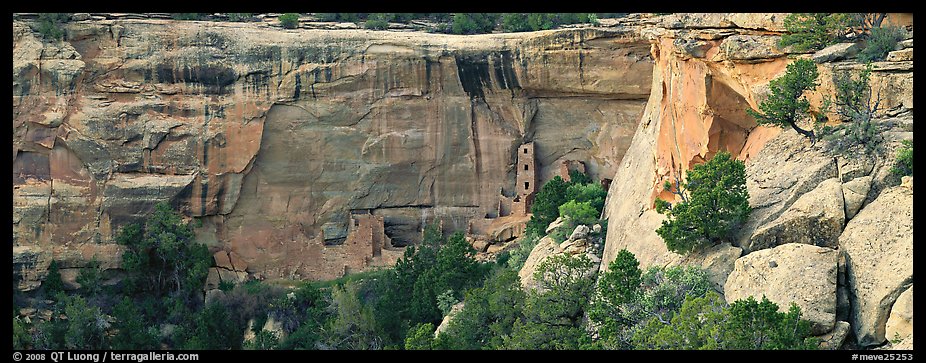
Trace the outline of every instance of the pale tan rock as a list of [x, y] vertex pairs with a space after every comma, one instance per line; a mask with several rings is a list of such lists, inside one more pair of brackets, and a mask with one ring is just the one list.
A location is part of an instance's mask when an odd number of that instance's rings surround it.
[[792, 302], [801, 308], [802, 318], [810, 322], [812, 334], [819, 335], [831, 331], [835, 325], [836, 305], [837, 267], [838, 252], [832, 249], [796, 243], [789, 243], [773, 248], [754, 252], [736, 260], [735, 265], [724, 286], [724, 295], [728, 303], [753, 296], [758, 301], [764, 296], [779, 306], [779, 311], [787, 312]]
[[844, 199], [845, 201], [845, 214], [847, 220], [853, 218], [858, 213], [867, 197], [868, 193], [871, 188], [872, 180], [871, 175], [854, 179], [842, 185]]
[[434, 337], [437, 337], [441, 332], [445, 331], [453, 319], [465, 306], [464, 302], [459, 302], [452, 307], [450, 312], [445, 316], [443, 318], [441, 322], [435, 330]]
[[534, 275], [541, 263], [551, 256], [563, 253], [563, 251], [555, 241], [548, 236], [542, 238], [532, 250], [528, 256], [518, 274], [523, 288], [536, 288], [537, 283], [534, 279]]
[[213, 256], [215, 266], [221, 268], [229, 270], [234, 270], [234, 267], [232, 265], [227, 251], [223, 250], [216, 252]]
[[847, 265], [847, 281], [852, 303], [850, 322], [861, 347], [881, 344], [886, 340], [885, 327], [892, 306], [899, 295], [911, 285], [913, 273], [913, 202], [912, 190], [897, 186], [884, 190], [874, 201], [864, 207], [847, 225], [840, 238], [839, 249], [846, 255]]
[[817, 63], [820, 63], [836, 61], [851, 57], [858, 53], [860, 49], [857, 43], [837, 43], [818, 51], [812, 55], [812, 59]]
[[789, 208], [776, 219], [759, 227], [750, 238], [749, 250], [757, 250], [792, 243], [803, 243], [817, 246], [834, 247], [838, 244], [838, 239], [846, 219], [846, 209], [844, 204], [843, 189], [838, 178], [833, 178], [823, 181], [813, 190], [803, 195]]
[[850, 324], [844, 321], [837, 321], [832, 331], [817, 337], [820, 341], [819, 349], [828, 350], [836, 350], [841, 347], [850, 331]]
[[898, 50], [889, 52], [885, 60], [894, 62], [905, 61], [913, 61], [913, 48], [905, 48], [907, 49]]
[[902, 340], [913, 334], [913, 287], [911, 286], [898, 297], [891, 308], [890, 314], [885, 327], [885, 335], [887, 339], [893, 341], [898, 339]]

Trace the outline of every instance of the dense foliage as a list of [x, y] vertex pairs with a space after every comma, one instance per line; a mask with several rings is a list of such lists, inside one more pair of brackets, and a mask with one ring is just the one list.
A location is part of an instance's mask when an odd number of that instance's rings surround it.
[[818, 74], [816, 64], [810, 59], [799, 59], [787, 66], [786, 74], [769, 82], [770, 93], [767, 99], [759, 105], [759, 111], [747, 108], [747, 113], [756, 120], [758, 124], [782, 127], [789, 126], [799, 133], [810, 139], [812, 143], [816, 141], [814, 131], [801, 129], [796, 123], [810, 115], [810, 103], [804, 96], [805, 92], [814, 90], [818, 84], [817, 80]]
[[898, 177], [907, 176], [913, 176], [913, 143], [909, 140], [904, 140], [902, 143], [903, 146], [898, 151], [894, 167], [890, 170], [892, 174]]
[[904, 38], [905, 32], [901, 27], [880, 27], [871, 29], [871, 32], [867, 39], [867, 45], [857, 56], [860, 61], [865, 62], [879, 61], [884, 59], [890, 51], [893, 51], [898, 42]]
[[36, 30], [42, 35], [43, 39], [52, 40], [60, 40], [65, 36], [64, 24], [70, 20], [70, 14], [62, 13], [39, 13]]
[[711, 291], [701, 297], [688, 296], [677, 312], [668, 323], [652, 317], [641, 329], [636, 331], [633, 337], [634, 349], [687, 350], [719, 349], [726, 350], [767, 350], [796, 349], [801, 350], [816, 349], [818, 342], [810, 334], [810, 323], [800, 319], [801, 315], [800, 309], [793, 303], [787, 313], [779, 312], [777, 305], [764, 298], [759, 303], [752, 297], [727, 305], [719, 295]]
[[501, 15], [501, 27], [503, 31], [510, 32], [538, 31], [552, 29], [558, 25], [569, 24], [586, 23], [597, 24], [598, 15], [592, 13], [506, 13]]
[[694, 166], [683, 183], [678, 176], [674, 186], [667, 181], [664, 187], [679, 196], [681, 201], [675, 204], [660, 199], [656, 199], [656, 210], [669, 216], [656, 231], [662, 238], [670, 251], [682, 254], [698, 249], [708, 247], [720, 241], [731, 238], [737, 226], [745, 221], [751, 211], [745, 183], [745, 164], [735, 159], [727, 152], [719, 152], [708, 162]]
[[843, 38], [850, 31], [852, 27], [858, 25], [859, 19], [855, 14], [833, 13], [791, 13], [784, 19], [784, 26], [788, 32], [782, 36], [779, 42], [779, 46], [792, 46], [797, 51], [816, 51], [834, 43]]
[[280, 15], [278, 19], [282, 27], [288, 29], [295, 29], [298, 25], [299, 14], [295, 13], [286, 13], [281, 15]]
[[880, 140], [877, 127], [873, 120], [876, 116], [880, 108], [880, 92], [875, 96], [869, 83], [872, 67], [870, 62], [863, 71], [854, 79], [849, 71], [835, 72], [833, 78], [836, 93], [834, 102], [828, 98], [825, 102], [828, 108], [831, 102], [843, 122], [835, 126], [824, 126], [820, 131], [829, 148], [838, 153], [844, 153], [860, 144], [866, 152], [871, 152], [877, 147]]

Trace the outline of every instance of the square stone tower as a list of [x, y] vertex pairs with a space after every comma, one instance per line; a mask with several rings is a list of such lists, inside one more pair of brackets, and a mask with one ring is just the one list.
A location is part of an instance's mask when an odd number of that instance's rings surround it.
[[516, 165], [517, 175], [516, 188], [517, 192], [516, 201], [523, 203], [523, 207], [516, 209], [521, 209], [525, 213], [530, 210], [530, 206], [537, 189], [537, 174], [534, 153], [534, 145], [532, 141], [519, 146], [517, 151], [518, 161]]

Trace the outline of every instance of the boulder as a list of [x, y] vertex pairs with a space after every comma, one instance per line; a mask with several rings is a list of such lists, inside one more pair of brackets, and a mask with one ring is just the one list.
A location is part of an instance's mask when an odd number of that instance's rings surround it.
[[558, 254], [563, 253], [563, 251], [555, 241], [551, 237], [547, 236], [541, 239], [528, 256], [518, 274], [519, 275], [522, 288], [536, 288], [536, 283], [534, 279], [534, 275], [541, 263], [549, 257]]
[[838, 178], [831, 178], [824, 181], [815, 189], [803, 195], [789, 208], [775, 220], [758, 228], [751, 238], [750, 250], [756, 250], [791, 243], [800, 243], [818, 246], [835, 247], [845, 222], [845, 211], [842, 185]]
[[724, 285], [734, 268], [735, 262], [742, 254], [742, 249], [727, 243], [722, 243], [703, 250], [691, 253], [682, 260], [678, 265], [686, 265], [697, 266], [703, 269], [707, 275], [707, 277], [716, 291], [723, 293], [724, 289]]
[[900, 50], [909, 48], [913, 48], [913, 39], [909, 39], [898, 42], [895, 48], [895, 50]]
[[856, 178], [842, 185], [842, 190], [844, 199], [846, 220], [851, 219], [859, 212], [871, 188], [872, 182], [872, 176], [866, 176], [862, 177]]
[[219, 286], [222, 280], [219, 274], [219, 268], [212, 267], [214, 268], [209, 268], [206, 281], [204, 288], [206, 290], [214, 289], [218, 289]]
[[852, 303], [849, 319], [860, 347], [865, 347], [882, 344], [887, 338], [885, 334], [885, 325], [897, 297], [912, 284], [913, 274], [913, 195], [911, 190], [898, 186], [885, 190], [873, 201], [862, 209], [847, 225], [839, 239], [839, 247], [846, 257], [846, 273], [848, 289]]
[[912, 286], [899, 296], [893, 305], [888, 319], [886, 324], [885, 331], [886, 338], [892, 341], [905, 339], [913, 334], [913, 288]]
[[812, 55], [812, 59], [817, 63], [831, 62], [841, 60], [852, 57], [858, 53], [860, 49], [857, 43], [839, 43], [827, 47], [818, 51]]
[[594, 224], [591, 230], [593, 233], [597, 234], [601, 233], [602, 229], [602, 226], [599, 224]]
[[569, 240], [576, 240], [583, 239], [587, 237], [590, 230], [588, 226], [584, 225], [578, 225], [574, 230], [569, 237]]
[[436, 329], [433, 336], [437, 337], [442, 331], [446, 330], [450, 323], [453, 319], [464, 307], [464, 302], [459, 302], [452, 307], [450, 312], [445, 316], [443, 318], [440, 324]]
[[231, 262], [227, 251], [222, 250], [217, 252], [213, 256], [215, 262], [215, 266], [221, 268], [229, 270], [235, 270]]
[[913, 48], [905, 48], [907, 49], [898, 50], [889, 52], [886, 58], [886, 61], [913, 61]]
[[778, 48], [777, 44], [779, 37], [775, 36], [743, 35], [734, 35], [724, 39], [720, 46], [721, 49], [729, 60], [752, 60], [774, 58], [783, 56], [786, 54]]
[[736, 260], [735, 265], [724, 286], [724, 295], [728, 303], [752, 296], [759, 300], [764, 296], [778, 305], [780, 311], [787, 311], [793, 302], [801, 308], [802, 318], [812, 323], [811, 332], [817, 336], [832, 330], [835, 323], [837, 271], [838, 252], [832, 249], [796, 243], [790, 243], [773, 248], [754, 252]]
[[484, 252], [488, 249], [487, 248], [489, 245], [488, 241], [487, 241], [483, 239], [477, 239], [472, 242], [472, 244], [473, 248], [478, 252]]
[[[797, 200], [820, 186], [825, 180], [839, 177], [839, 166], [833, 159], [813, 149], [807, 148], [808, 141], [797, 133], [784, 130], [765, 144], [746, 164], [746, 184], [749, 195], [749, 202], [753, 210], [748, 219], [739, 229], [739, 233], [736, 243], [747, 253], [762, 248], [754, 248], [753, 235], [761, 228], [765, 227], [788, 211]], [[828, 189], [829, 193], [836, 194], [835, 190]], [[835, 214], [844, 212], [830, 211]], [[780, 233], [773, 233], [772, 238]], [[836, 203], [832, 200], [827, 203]]]
[[549, 224], [545, 230], [545, 234], [549, 234], [553, 232], [552, 231], [566, 223], [565, 219], [562, 217], [558, 217], [558, 218]]
[[836, 350], [840, 348], [845, 340], [845, 339], [850, 331], [850, 324], [844, 321], [837, 321], [833, 330], [827, 333], [816, 337], [821, 341], [819, 346], [821, 350]]
[[247, 262], [243, 259], [240, 255], [233, 251], [229, 251], [228, 256], [230, 262], [233, 270], [243, 272], [247, 270], [248, 266]]

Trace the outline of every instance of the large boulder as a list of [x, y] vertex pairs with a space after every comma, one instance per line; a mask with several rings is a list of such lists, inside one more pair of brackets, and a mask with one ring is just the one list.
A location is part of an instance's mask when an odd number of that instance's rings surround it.
[[554, 255], [563, 253], [563, 251], [557, 243], [550, 237], [546, 236], [541, 239], [528, 256], [518, 274], [520, 278], [521, 286], [526, 289], [530, 288], [532, 289], [537, 287], [537, 283], [534, 279], [534, 275], [542, 262]]
[[846, 219], [852, 219], [858, 212], [861, 208], [867, 196], [872, 184], [872, 176], [863, 176], [852, 180], [843, 184], [842, 186], [845, 205], [845, 213]]
[[[763, 248], [775, 246], [764, 239], [756, 240], [754, 235], [760, 230], [777, 224], [773, 222], [789, 211], [798, 200], [821, 186], [825, 180], [840, 177], [838, 165], [833, 159], [812, 148], [807, 147], [808, 141], [798, 133], [785, 130], [772, 139], [746, 163], [747, 180], [746, 184], [749, 195], [749, 202], [753, 210], [748, 219], [739, 229], [737, 244], [747, 253]], [[835, 199], [836, 190], [825, 188], [818, 191], [818, 198], [812, 195], [805, 198], [805, 203], [810, 205], [794, 210], [791, 215], [797, 219], [811, 205], [818, 203], [831, 205], [836, 202], [825, 198]], [[782, 235], [782, 230], [776, 229], [763, 231], [772, 238]], [[829, 216], [838, 215], [836, 211], [830, 211]], [[809, 222], [811, 216], [804, 216], [804, 221]], [[757, 242], [761, 242], [762, 246], [752, 246]]]
[[779, 37], [775, 36], [741, 35], [736, 35], [726, 38], [721, 44], [720, 48], [729, 60], [752, 60], [774, 58], [786, 55], [777, 45]]
[[727, 243], [723, 243], [708, 248], [690, 253], [682, 260], [678, 265], [697, 266], [703, 269], [712, 285], [715, 290], [722, 293], [724, 288], [724, 285], [734, 268], [735, 262], [742, 254], [742, 249]]
[[886, 337], [892, 341], [905, 339], [913, 334], [913, 288], [912, 286], [899, 296], [893, 305], [886, 326], [885, 331]]
[[434, 332], [434, 336], [436, 337], [442, 332], [447, 329], [447, 328], [453, 319], [464, 307], [464, 302], [459, 302], [452, 307], [450, 312], [445, 316], [443, 318], [441, 322]]
[[850, 324], [844, 321], [837, 321], [833, 330], [827, 333], [817, 337], [820, 341], [819, 349], [828, 350], [835, 350], [841, 347], [850, 331]]
[[812, 55], [812, 59], [817, 63], [831, 62], [848, 58], [853, 56], [859, 52], [859, 48], [857, 43], [839, 43], [830, 46], [818, 51]]
[[839, 247], [846, 257], [846, 270], [848, 290], [852, 301], [850, 321], [859, 345], [863, 347], [882, 344], [886, 339], [885, 326], [896, 299], [912, 284], [913, 274], [913, 197], [912, 190], [899, 186], [884, 190], [875, 200], [866, 206], [848, 223], [839, 240]]
[[760, 227], [752, 236], [750, 248], [754, 250], [772, 247], [789, 243], [799, 243], [830, 247], [836, 246], [845, 221], [845, 211], [842, 185], [838, 178], [832, 178], [824, 181], [815, 189], [803, 195], [786, 211], [775, 220]]
[[802, 318], [811, 322], [812, 333], [816, 335], [826, 333], [834, 328], [836, 313], [836, 292], [838, 251], [828, 248], [795, 243], [790, 243], [773, 248], [755, 252], [738, 259], [724, 286], [724, 294], [727, 301], [731, 302], [752, 296], [759, 300], [763, 295], [779, 306], [780, 311], [787, 311], [792, 302], [801, 308]]

